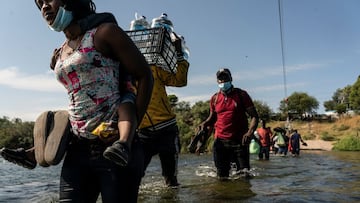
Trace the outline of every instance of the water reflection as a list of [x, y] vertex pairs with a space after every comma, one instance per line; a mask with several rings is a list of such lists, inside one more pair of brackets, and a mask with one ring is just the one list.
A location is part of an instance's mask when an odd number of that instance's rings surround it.
[[214, 180], [213, 182], [209, 182], [201, 187], [197, 188], [196, 193], [192, 193], [192, 198], [201, 202], [209, 202], [234, 201], [244, 200], [256, 195], [251, 189], [251, 185], [249, 180], [245, 179], [241, 180], [239, 179], [237, 180], [232, 180], [222, 181]]
[[[168, 203], [199, 202], [304, 202], [360, 202], [360, 152], [334, 152], [312, 151], [302, 151], [300, 158], [271, 156], [269, 161], [258, 161], [256, 156], [251, 157], [252, 170], [250, 172], [252, 178], [248, 179], [234, 172], [228, 181], [219, 181], [216, 177], [216, 172], [211, 155], [198, 156], [192, 155], [180, 155], [178, 179], [182, 185], [176, 189], [171, 189], [164, 186], [159, 160], [155, 157], [150, 165], [142, 182], [139, 197], [139, 203], [164, 202]], [[58, 194], [60, 166], [46, 168], [38, 167], [33, 170], [27, 170], [0, 159], [0, 202], [57, 202]]]

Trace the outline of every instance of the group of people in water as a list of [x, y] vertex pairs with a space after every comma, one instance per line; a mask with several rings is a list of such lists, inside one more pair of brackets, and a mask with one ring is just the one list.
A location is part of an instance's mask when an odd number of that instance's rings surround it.
[[[118, 25], [112, 14], [106, 13], [99, 14], [95, 12], [96, 7], [92, 0], [34, 0], [48, 26], [55, 31], [64, 33], [65, 41], [53, 54], [49, 67], [54, 71], [56, 78], [67, 90], [69, 99], [68, 117], [60, 122], [56, 112], [46, 114], [36, 126], [34, 133], [35, 146], [30, 149], [1, 149], [0, 154], [7, 160], [31, 169], [39, 165], [48, 166], [63, 159], [60, 180], [59, 202], [96, 202], [100, 194], [103, 202], [137, 202], [139, 186], [153, 155], [159, 155], [165, 185], [171, 187], [179, 186], [177, 176], [180, 147], [179, 131], [176, 118], [167, 96], [166, 86], [182, 87], [187, 85], [189, 63], [184, 55], [182, 39], [177, 36], [173, 43], [176, 51], [177, 65], [177, 73], [172, 73], [153, 64], [149, 64], [129, 36]], [[266, 122], [262, 120], [262, 127], [257, 129], [259, 117], [253, 102], [247, 91], [233, 86], [233, 78], [228, 68], [222, 68], [216, 72], [216, 80], [219, 91], [210, 97], [209, 117], [199, 125], [198, 130], [210, 133], [214, 130], [213, 158], [219, 179], [228, 179], [231, 164], [235, 163], [238, 171], [250, 170], [250, 148], [254, 133], [259, 135], [255, 139], [261, 144], [259, 158], [268, 160], [271, 147], [277, 153], [286, 155], [288, 146], [287, 142], [292, 144], [290, 150], [293, 155], [300, 155], [299, 141], [304, 142], [295, 130], [289, 138], [284, 130], [275, 128], [275, 134], [266, 126]], [[48, 157], [43, 160], [43, 154], [47, 152], [47, 148], [56, 149], [62, 151], [55, 161]], [[60, 146], [62, 137], [71, 136], [64, 148]], [[112, 129], [104, 134], [104, 129]], [[50, 136], [53, 142], [49, 142]]]
[[270, 152], [273, 152], [274, 155], [286, 156], [289, 151], [292, 156], [300, 156], [300, 143], [307, 145], [304, 141], [301, 136], [296, 129], [286, 129], [279, 127], [275, 127], [272, 132], [271, 128], [266, 126], [266, 121], [261, 119], [261, 127], [256, 130], [254, 134], [254, 141], [252, 142], [250, 147], [253, 153], [257, 153], [259, 160], [264, 160], [262, 159], [269, 160], [270, 158]]

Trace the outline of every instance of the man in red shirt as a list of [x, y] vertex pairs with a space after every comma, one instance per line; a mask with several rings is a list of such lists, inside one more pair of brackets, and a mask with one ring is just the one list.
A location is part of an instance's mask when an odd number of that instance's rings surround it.
[[260, 146], [260, 151], [258, 155], [259, 159], [262, 160], [265, 154], [265, 160], [269, 160], [270, 148], [272, 137], [272, 132], [270, 128], [271, 127], [266, 127], [266, 122], [265, 120], [261, 120], [262, 126], [261, 128], [257, 129], [257, 132], [259, 136]]
[[[217, 176], [220, 178], [225, 178], [229, 177], [229, 173], [231, 166], [231, 162], [235, 162], [237, 166], [237, 170], [250, 169], [249, 148], [249, 144], [258, 123], [258, 115], [251, 98], [246, 91], [236, 88], [232, 85], [232, 77], [229, 69], [225, 68], [218, 71], [216, 75], [219, 88], [220, 88], [219, 92], [213, 95], [210, 101], [210, 115], [200, 126], [200, 130], [211, 128], [214, 126], [215, 132], [215, 139], [213, 147], [213, 153], [215, 165], [217, 169]], [[250, 126], [248, 122], [248, 117], [250, 117]]]

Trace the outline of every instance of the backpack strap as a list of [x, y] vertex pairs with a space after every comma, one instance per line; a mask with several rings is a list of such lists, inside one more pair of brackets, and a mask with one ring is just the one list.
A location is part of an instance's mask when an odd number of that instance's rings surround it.
[[[232, 91], [236, 91], [236, 95], [238, 99], [239, 102], [240, 100], [240, 106], [244, 111], [246, 114], [246, 109], [244, 105], [245, 103], [243, 101], [243, 90], [242, 90], [239, 88], [234, 88], [235, 89]], [[237, 106], [238, 108], [239, 104], [237, 104]]]
[[215, 93], [211, 98], [212, 103], [211, 101], [213, 112], [217, 113], [216, 112], [215, 109], [216, 103], [218, 99], [218, 96], [219, 92]]

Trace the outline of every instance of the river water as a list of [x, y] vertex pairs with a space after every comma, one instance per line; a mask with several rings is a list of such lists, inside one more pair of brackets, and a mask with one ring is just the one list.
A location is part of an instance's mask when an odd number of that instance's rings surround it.
[[[181, 154], [179, 162], [179, 173], [178, 178], [181, 185], [177, 190], [164, 187], [158, 158], [154, 157], [147, 170], [146, 176], [143, 178], [139, 194], [139, 203], [156, 202], [173, 203], [192, 202], [208, 202], [213, 203], [226, 202], [324, 202], [345, 203], [360, 202], [360, 152], [346, 152], [308, 151], [303, 150], [300, 157], [283, 157], [271, 155], [270, 161], [259, 161], [255, 155], [251, 155], [251, 178], [246, 178], [234, 172], [229, 181], [220, 181], [215, 178], [216, 173], [211, 155], [198, 155]], [[0, 158], [0, 202], [32, 202], [57, 202], [59, 181], [60, 165], [47, 168], [38, 167], [33, 170], [28, 170], [10, 163]]]

